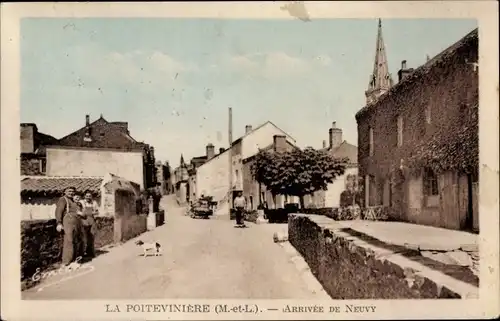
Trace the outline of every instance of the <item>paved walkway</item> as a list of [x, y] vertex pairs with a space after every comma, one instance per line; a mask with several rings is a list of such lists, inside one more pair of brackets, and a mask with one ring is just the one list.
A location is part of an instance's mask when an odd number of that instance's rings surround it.
[[214, 299], [218, 298], [287, 299], [325, 299], [322, 295], [313, 293], [309, 284], [283, 248], [273, 242], [273, 231], [285, 228], [278, 225], [256, 225], [249, 223], [249, 229], [234, 228], [233, 222], [221, 219], [204, 220], [191, 218], [184, 215], [185, 210], [177, 206], [170, 196], [162, 201], [162, 207], [166, 209], [166, 224], [137, 238], [146, 241], [159, 241], [163, 248], [163, 256], [142, 258], [141, 248], [134, 244], [134, 239], [114, 248], [90, 262], [94, 268], [92, 272], [77, 271], [61, 276], [47, 278], [41, 285], [23, 292], [23, 299], [135, 299], [158, 298], [194, 298]]

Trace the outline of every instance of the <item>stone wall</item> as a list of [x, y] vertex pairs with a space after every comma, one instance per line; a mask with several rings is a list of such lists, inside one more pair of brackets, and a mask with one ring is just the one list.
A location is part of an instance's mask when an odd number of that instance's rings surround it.
[[325, 216], [334, 220], [345, 220], [362, 219], [366, 220], [389, 221], [394, 221], [398, 220], [397, 212], [393, 208], [389, 207], [380, 206], [364, 207], [351, 207], [337, 208], [338, 207], [330, 208], [312, 208], [300, 209], [300, 212], [306, 214], [314, 214], [321, 215]]
[[446, 298], [468, 298], [477, 297], [478, 288], [464, 282], [454, 281], [449, 277], [443, 275], [440, 281], [437, 271], [427, 272], [429, 268], [416, 269], [420, 264], [411, 259], [423, 260], [418, 252], [414, 253], [408, 249], [405, 253], [379, 248], [348, 232], [339, 224], [324, 216], [296, 214], [290, 214], [288, 224], [288, 237], [290, 242], [304, 258], [313, 273], [329, 295], [334, 299], [423, 299]]
[[[384, 197], [384, 185], [393, 207], [397, 208], [403, 218], [414, 214], [420, 218], [429, 215], [425, 220], [433, 223], [438, 215], [452, 217], [458, 210], [452, 205], [457, 204], [452, 195], [439, 195], [444, 202], [435, 212], [429, 209], [422, 211], [411, 206], [409, 198], [413, 194], [421, 198], [423, 190], [409, 185], [407, 176], [399, 173], [401, 169], [419, 171], [428, 166], [440, 172], [458, 168], [478, 158], [477, 143], [477, 129], [474, 124], [477, 120], [478, 111], [477, 106], [479, 92], [478, 73], [470, 62], [478, 60], [478, 38], [476, 33], [463, 39], [451, 50], [423, 66], [394, 86], [389, 93], [379, 99], [374, 105], [366, 106], [357, 113], [359, 175], [365, 179], [363, 190], [368, 192], [369, 205], [382, 205]], [[402, 143], [398, 145], [398, 120], [400, 116], [403, 120], [401, 128]], [[453, 153], [441, 146], [468, 146], [456, 148]], [[466, 133], [468, 138], [460, 141], [460, 133]], [[452, 227], [458, 223], [450, 223]], [[370, 140], [373, 148], [370, 150]]]
[[122, 218], [123, 222], [123, 227], [121, 236], [122, 237], [118, 236], [119, 241], [115, 240], [119, 242], [124, 242], [141, 234], [147, 231], [147, 214], [135, 214], [130, 216], [124, 217]]
[[[56, 222], [54, 218], [49, 220], [41, 220], [25, 221], [21, 222], [21, 280], [29, 279], [35, 273], [37, 268], [41, 270], [45, 270], [55, 263], [60, 262], [62, 251], [62, 235], [56, 231]], [[114, 219], [111, 217], [96, 217], [98, 231], [95, 240], [95, 244], [96, 248], [100, 248], [106, 245], [113, 243], [113, 225]]]

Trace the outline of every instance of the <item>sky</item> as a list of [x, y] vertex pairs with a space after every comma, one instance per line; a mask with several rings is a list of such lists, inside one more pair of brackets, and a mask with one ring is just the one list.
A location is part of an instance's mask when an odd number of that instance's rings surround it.
[[[357, 146], [357, 127], [354, 114], [365, 105], [365, 92], [373, 66], [378, 19], [316, 19], [309, 22], [294, 20], [152, 18], [24, 18], [21, 23], [21, 122], [35, 123], [41, 132], [60, 138], [84, 126], [86, 113], [92, 122], [102, 115], [107, 121], [128, 121], [131, 136], [155, 147], [156, 158], [177, 167], [182, 153], [185, 160], [205, 154], [205, 146], [211, 142], [217, 149], [228, 146], [228, 108], [232, 107], [234, 139], [244, 134], [245, 125], [257, 126], [269, 120], [296, 139], [299, 147], [321, 148], [323, 140], [328, 141], [328, 130], [334, 120], [343, 131], [343, 139]], [[407, 60], [407, 66], [412, 69], [424, 63], [428, 54], [431, 58], [477, 27], [477, 20], [449, 19], [382, 19], [383, 34], [390, 71], [395, 82], [402, 60]]]

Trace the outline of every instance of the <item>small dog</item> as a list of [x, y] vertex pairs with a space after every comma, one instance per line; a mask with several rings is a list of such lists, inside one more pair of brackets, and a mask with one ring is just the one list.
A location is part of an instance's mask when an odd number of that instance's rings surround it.
[[135, 242], [135, 244], [142, 247], [144, 252], [144, 257], [148, 256], [148, 254], [153, 253], [154, 256], [160, 256], [161, 254], [161, 247], [160, 243], [156, 242], [154, 242], [146, 243], [141, 240], [139, 240]]

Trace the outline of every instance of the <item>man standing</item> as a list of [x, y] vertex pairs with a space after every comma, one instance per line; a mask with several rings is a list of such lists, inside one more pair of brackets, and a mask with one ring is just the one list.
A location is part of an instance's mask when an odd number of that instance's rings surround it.
[[95, 257], [94, 240], [95, 236], [97, 232], [97, 227], [95, 217], [98, 213], [98, 206], [97, 201], [93, 200], [93, 196], [91, 191], [86, 191], [84, 194], [84, 198], [81, 202], [83, 209], [83, 216], [82, 220], [83, 230], [83, 246], [85, 255], [87, 259], [91, 259]]
[[235, 212], [237, 226], [243, 227], [245, 226], [244, 222], [243, 213], [244, 215], [244, 210], [246, 207], [246, 201], [244, 197], [243, 198], [242, 193], [243, 192], [239, 191], [236, 198], [234, 199], [233, 204]]
[[70, 265], [81, 253], [81, 241], [82, 227], [81, 218], [77, 215], [78, 209], [77, 205], [73, 200], [75, 189], [72, 187], [67, 187], [64, 191], [64, 195], [58, 201], [56, 205], [55, 215], [57, 223], [57, 227], [56, 228], [58, 232], [64, 232], [63, 240], [62, 261], [63, 265]]

